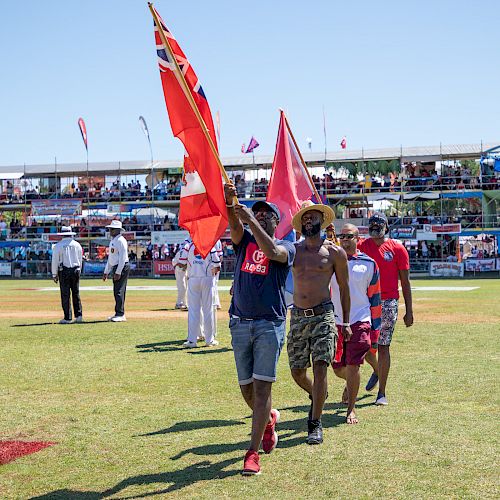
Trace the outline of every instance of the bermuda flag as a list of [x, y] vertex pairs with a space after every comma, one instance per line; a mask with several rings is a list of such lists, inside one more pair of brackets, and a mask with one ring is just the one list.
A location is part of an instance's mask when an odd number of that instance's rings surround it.
[[342, 149], [346, 149], [347, 146], [346, 137], [344, 136], [341, 141], [340, 144], [340, 145]]
[[299, 210], [303, 202], [312, 198], [314, 194], [314, 190], [302, 160], [292, 138], [284, 112], [280, 110], [280, 121], [275, 154], [273, 162], [271, 175], [266, 199], [279, 207], [281, 214], [281, 220], [276, 230], [276, 238], [283, 239], [292, 229], [291, 222], [294, 214]]
[[254, 151], [258, 146], [259, 148], [259, 144], [256, 139], [252, 136], [248, 146], [245, 152], [246, 153], [250, 153]]
[[83, 141], [87, 151], [88, 151], [87, 135], [86, 126], [84, 121], [83, 118], [80, 117], [78, 120], [78, 124], [80, 129]]
[[[154, 26], [161, 81], [173, 135], [181, 140], [187, 153], [185, 181], [186, 183], [181, 190], [179, 225], [188, 230], [197, 249], [202, 256], [206, 257], [228, 225], [221, 172], [216, 158], [203, 131], [202, 126], [206, 128], [217, 152], [217, 141], [210, 108], [200, 83], [192, 67], [175, 39], [166, 26], [156, 10], [150, 4], [150, 8], [158, 18], [160, 26]], [[183, 91], [184, 80], [204, 123], [200, 122], [193, 107]], [[179, 72], [160, 35], [158, 29], [161, 29], [171, 48], [179, 67]]]

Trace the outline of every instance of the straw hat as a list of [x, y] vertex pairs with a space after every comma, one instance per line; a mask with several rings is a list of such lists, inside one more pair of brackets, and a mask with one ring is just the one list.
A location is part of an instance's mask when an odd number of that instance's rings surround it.
[[302, 205], [300, 210], [293, 216], [292, 223], [293, 228], [298, 232], [302, 232], [302, 223], [301, 221], [302, 217], [306, 212], [314, 210], [322, 213], [324, 218], [320, 229], [324, 229], [332, 223], [335, 217], [334, 213], [330, 206], [322, 204], [315, 204], [311, 201], [307, 199]]

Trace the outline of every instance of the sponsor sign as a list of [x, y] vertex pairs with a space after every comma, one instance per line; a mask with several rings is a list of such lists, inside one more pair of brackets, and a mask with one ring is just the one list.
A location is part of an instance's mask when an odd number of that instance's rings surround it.
[[124, 231], [120, 234], [128, 241], [132, 241], [136, 239], [136, 232], [134, 231]]
[[456, 262], [430, 262], [430, 276], [453, 277], [464, 277], [464, 264]]
[[173, 275], [174, 273], [174, 267], [170, 258], [166, 260], [155, 260], [154, 263], [154, 275]]
[[109, 203], [107, 207], [107, 211], [110, 213], [117, 213], [128, 212], [129, 210], [128, 206], [125, 204], [121, 204]]
[[9, 262], [0, 262], [0, 276], [11, 276], [12, 274], [12, 270], [11, 263]]
[[405, 226], [402, 225], [391, 228], [390, 233], [391, 238], [398, 239], [416, 239], [416, 228], [412, 226]]
[[461, 224], [424, 224], [424, 232], [428, 233], [441, 234], [454, 234], [461, 233]]
[[495, 271], [496, 265], [496, 259], [465, 259], [465, 271], [482, 272]]
[[500, 258], [499, 258], [497, 259], [496, 260], [496, 269], [500, 271]]
[[185, 239], [189, 237], [189, 232], [181, 230], [182, 231], [151, 231], [151, 243], [154, 245], [174, 244], [178, 244], [183, 243]]
[[102, 275], [104, 272], [106, 264], [105, 262], [100, 262], [84, 261], [83, 266], [83, 274], [89, 276], [93, 276]]
[[60, 215], [65, 216], [72, 216], [81, 215], [82, 211], [82, 201], [79, 199], [56, 199], [52, 200], [32, 200], [31, 205], [31, 215], [34, 216]]

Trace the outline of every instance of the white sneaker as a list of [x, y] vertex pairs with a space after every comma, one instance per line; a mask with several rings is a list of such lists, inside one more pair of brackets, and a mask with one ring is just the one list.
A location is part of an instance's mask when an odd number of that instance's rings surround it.
[[220, 344], [219, 343], [216, 339], [214, 339], [210, 342], [206, 342], [205, 346], [206, 345], [208, 347], [216, 346]]
[[196, 348], [198, 343], [187, 341], [182, 344], [182, 345], [187, 348]]
[[78, 316], [77, 318], [76, 316], [75, 322], [78, 323], [83, 323], [83, 319], [82, 316]]
[[114, 316], [110, 318], [110, 321], [115, 322], [123, 322], [127, 321], [125, 316]]
[[72, 322], [72, 320], [61, 319], [59, 322], [59, 324], [71, 324]]

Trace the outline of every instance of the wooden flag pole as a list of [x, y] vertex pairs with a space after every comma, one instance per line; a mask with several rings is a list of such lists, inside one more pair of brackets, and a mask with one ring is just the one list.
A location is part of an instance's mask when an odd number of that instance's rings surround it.
[[[210, 147], [212, 153], [218, 165], [222, 175], [226, 183], [231, 182], [221, 162], [219, 155], [210, 135], [207, 127], [195, 102], [190, 90], [169, 43], [167, 38], [164, 33], [160, 22], [151, 2], [148, 2], [148, 6], [150, 10], [162, 41], [165, 47], [174, 63], [176, 69], [175, 69], [174, 73], [183, 91], [185, 96], [189, 103], [199, 122], [201, 128]], [[234, 201], [238, 203], [236, 196]]]

